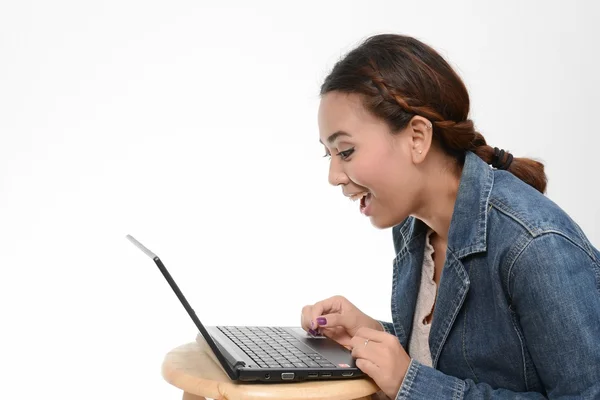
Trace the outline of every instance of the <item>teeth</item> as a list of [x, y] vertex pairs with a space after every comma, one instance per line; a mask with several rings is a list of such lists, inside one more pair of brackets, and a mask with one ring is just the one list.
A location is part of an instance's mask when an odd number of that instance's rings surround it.
[[367, 196], [369, 192], [361, 192], [363, 193], [359, 193], [352, 196], [349, 198], [353, 201], [356, 201], [361, 199], [365, 196]]

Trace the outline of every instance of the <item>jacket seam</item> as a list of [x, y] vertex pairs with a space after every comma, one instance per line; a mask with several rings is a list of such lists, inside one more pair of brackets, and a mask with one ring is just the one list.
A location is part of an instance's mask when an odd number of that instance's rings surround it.
[[412, 358], [407, 371], [399, 392], [396, 399], [408, 398], [413, 383], [416, 377], [419, 368], [419, 364], [415, 363]]
[[525, 352], [524, 340], [518, 327], [516, 321], [516, 316], [511, 306], [510, 310], [511, 316], [511, 322], [519, 340], [521, 350], [521, 354], [523, 366], [523, 376], [525, 384], [526, 390], [529, 391], [530, 389], [528, 378], [527, 369], [527, 364]]
[[573, 224], [575, 231], [576, 229], [578, 241], [574, 241], [571, 236], [564, 232], [556, 229], [543, 229], [534, 226], [523, 219], [519, 213], [514, 212], [514, 210], [498, 199], [494, 198], [489, 201], [498, 211], [512, 219], [518, 223], [527, 230], [530, 235], [535, 238], [551, 233], [555, 233], [562, 236], [581, 249], [591, 258], [596, 262], [598, 261], [582, 236], [581, 229], [575, 224]]
[[[509, 250], [508, 257], [509, 257], [508, 268], [506, 276], [506, 287], [509, 303], [509, 305], [512, 304], [511, 280], [513, 272], [514, 265], [521, 255], [533, 240], [535, 238], [522, 235], [526, 238], [515, 241], [515, 245]], [[512, 255], [513, 252], [517, 254]]]
[[457, 380], [455, 385], [454, 387], [453, 400], [460, 400], [464, 399], [464, 394], [466, 383], [464, 380]]
[[536, 230], [534, 226], [530, 224], [523, 220], [521, 216], [501, 201], [496, 198], [492, 198], [494, 199], [490, 199], [490, 203], [497, 209], [505, 215], [514, 220], [527, 230], [531, 236], [536, 236], [535, 230]]
[[[468, 304], [464, 302], [464, 307], [463, 311], [464, 315], [463, 324], [462, 347], [463, 352], [463, 356], [468, 367], [475, 379], [473, 380], [477, 383], [479, 382], [479, 378], [473, 369], [468, 359], [466, 347], [467, 325]], [[468, 275], [470, 276], [470, 272], [472, 264], [469, 267]]]
[[581, 242], [581, 246], [586, 248], [585, 249], [586, 253], [593, 259], [595, 263], [598, 263], [599, 261], [587, 240], [585, 235], [581, 229], [578, 224], [574, 223], [573, 226], [576, 231], [579, 235], [579, 238]]
[[523, 248], [515, 258], [509, 268], [508, 275], [509, 284], [508, 288], [509, 292], [509, 298], [512, 304], [512, 294], [510, 291], [510, 281], [514, 274], [513, 272], [514, 266], [516, 262], [526, 249], [534, 240], [547, 236], [554, 235], [562, 237], [564, 239], [580, 250], [590, 258], [592, 264], [593, 272], [596, 278], [596, 287], [598, 292], [600, 293], [600, 266], [592, 256], [587, 252], [585, 248], [578, 243], [574, 241], [567, 235], [560, 231], [548, 230], [550, 231], [545, 231], [537, 236], [530, 239], [529, 241]]
[[398, 295], [397, 291], [398, 287], [397, 282], [398, 280], [399, 268], [398, 264], [395, 259], [393, 270], [392, 296], [391, 302], [392, 314], [392, 325], [394, 329], [395, 336], [400, 339], [400, 335], [406, 339], [404, 340], [408, 340], [408, 337], [406, 333], [397, 318], [393, 317], [398, 315], [397, 300]]

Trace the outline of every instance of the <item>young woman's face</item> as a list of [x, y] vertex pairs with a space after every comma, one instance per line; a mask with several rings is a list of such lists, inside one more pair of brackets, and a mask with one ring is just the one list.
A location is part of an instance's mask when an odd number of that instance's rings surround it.
[[359, 198], [357, 210], [370, 217], [372, 225], [382, 229], [391, 227], [403, 221], [415, 208], [419, 184], [419, 178], [413, 157], [418, 154], [420, 143], [415, 138], [410, 127], [392, 135], [386, 123], [371, 114], [363, 107], [359, 95], [330, 92], [322, 96], [318, 116], [320, 140], [324, 145], [327, 153], [331, 155], [329, 181], [333, 186], [341, 185], [343, 194], [347, 196], [363, 193], [369, 193], [365, 197]]

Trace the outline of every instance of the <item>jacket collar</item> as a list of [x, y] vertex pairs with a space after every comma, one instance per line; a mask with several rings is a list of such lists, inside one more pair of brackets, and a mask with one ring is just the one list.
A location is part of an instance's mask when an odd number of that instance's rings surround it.
[[[478, 156], [471, 152], [467, 152], [465, 158], [457, 195], [448, 235], [448, 249], [453, 252], [456, 257], [460, 259], [472, 254], [487, 251], [487, 213], [489, 206], [489, 202], [494, 180], [493, 170]], [[414, 218], [409, 218], [393, 228], [393, 235], [396, 254], [408, 250], [408, 246], [412, 240], [418, 237], [420, 233], [426, 233], [427, 226], [421, 221]]]
[[448, 248], [460, 259], [472, 254], [487, 251], [487, 213], [494, 180], [493, 169], [478, 156], [470, 151], [466, 155], [448, 235]]

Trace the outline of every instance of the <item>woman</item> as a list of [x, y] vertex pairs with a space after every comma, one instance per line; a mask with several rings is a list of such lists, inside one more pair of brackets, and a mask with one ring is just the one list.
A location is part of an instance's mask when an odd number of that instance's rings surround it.
[[370, 38], [336, 64], [322, 86], [318, 120], [321, 140], [330, 158], [329, 182], [342, 188], [343, 194], [360, 201], [360, 209], [377, 228], [392, 228], [395, 251], [391, 307], [393, 322], [380, 322], [364, 314], [342, 296], [335, 296], [302, 309], [302, 327], [311, 333], [320, 332], [351, 348], [358, 367], [371, 377], [388, 397], [402, 399], [600, 398], [600, 252], [594, 248], [575, 222], [545, 195], [546, 179], [542, 164], [489, 146], [469, 118], [469, 97], [463, 82], [438, 52], [413, 38], [396, 35], [380, 35]]

